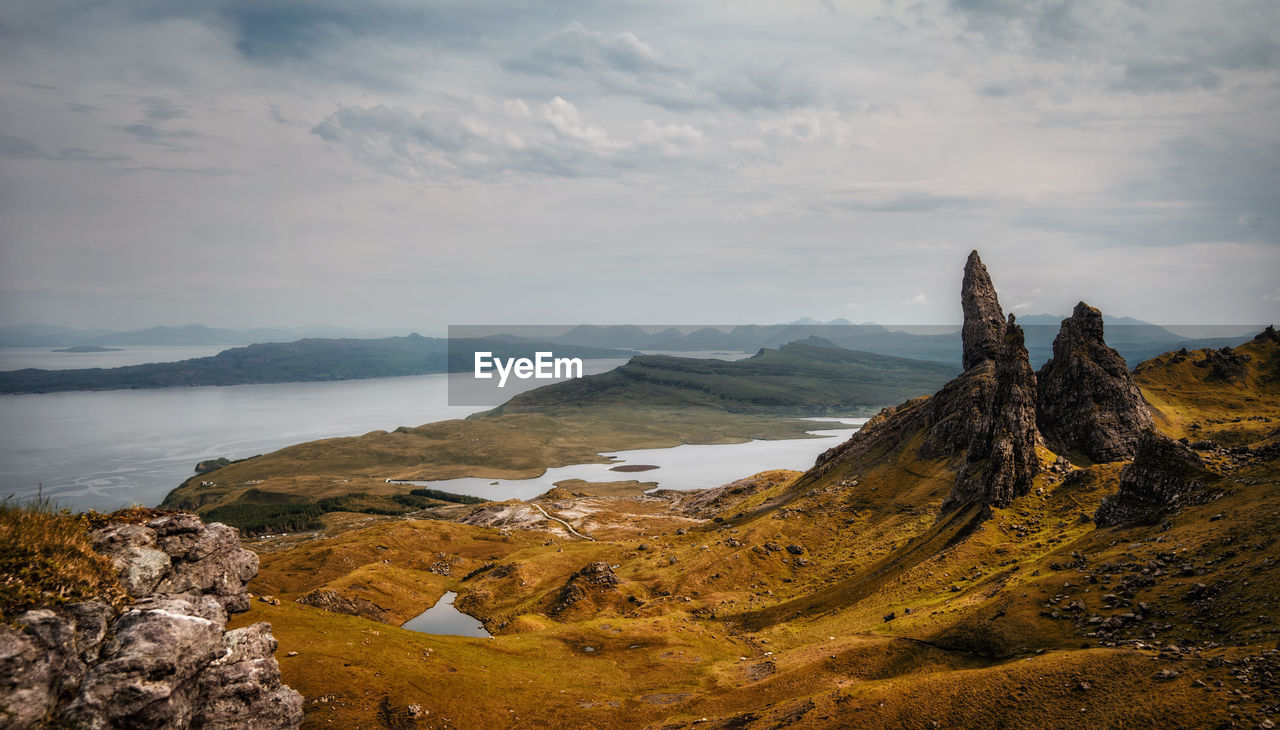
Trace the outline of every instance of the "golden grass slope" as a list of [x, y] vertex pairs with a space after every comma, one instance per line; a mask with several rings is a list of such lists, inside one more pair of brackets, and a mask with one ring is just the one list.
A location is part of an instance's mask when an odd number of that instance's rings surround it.
[[1240, 445], [1275, 437], [1280, 425], [1280, 351], [1275, 340], [1261, 335], [1253, 341], [1232, 349], [1230, 358], [1236, 358], [1236, 367], [1221, 364], [1225, 357], [1221, 351], [1205, 350], [1169, 352], [1141, 364], [1135, 369], [1135, 378], [1144, 396], [1153, 408], [1159, 430], [1175, 438], [1185, 437], [1193, 441], [1207, 439], [1231, 446]]
[[[279, 640], [285, 681], [306, 694], [309, 727], [1151, 727], [1260, 726], [1279, 712], [1280, 554], [1274, 527], [1280, 516], [1280, 465], [1271, 451], [1206, 452], [1209, 468], [1222, 475], [1223, 497], [1176, 513], [1161, 525], [1098, 529], [1091, 519], [1102, 499], [1115, 491], [1123, 463], [1041, 471], [1030, 493], [979, 522], [960, 512], [939, 523], [938, 510], [955, 474], [946, 457], [921, 462], [909, 439], [896, 449], [803, 478], [776, 472], [715, 495], [619, 496], [549, 495], [544, 508], [598, 539], [581, 541], [548, 531], [430, 521], [389, 521], [264, 555], [255, 589], [284, 599], [279, 607], [259, 602], [236, 622], [270, 621]], [[1274, 443], [1276, 343], [1264, 340], [1236, 349], [1251, 356], [1236, 378], [1211, 378], [1192, 356], [1158, 358], [1139, 369], [1139, 382], [1170, 436], [1202, 431], [1226, 444]], [[415, 634], [385, 623], [324, 612], [290, 600], [318, 587], [372, 600], [399, 622], [426, 608], [447, 589], [496, 635], [490, 640]], [[597, 560], [609, 564], [619, 580], [585, 617], [553, 610], [570, 575]]]

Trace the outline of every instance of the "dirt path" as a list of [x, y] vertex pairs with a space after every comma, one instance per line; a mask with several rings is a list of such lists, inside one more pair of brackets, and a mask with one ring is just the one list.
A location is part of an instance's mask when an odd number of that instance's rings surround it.
[[583, 539], [594, 541], [594, 538], [582, 534], [578, 532], [567, 522], [559, 518], [550, 515], [539, 505], [533, 502], [533, 506], [539, 510], [547, 519], [552, 520], [561, 524], [568, 530], [570, 534]]

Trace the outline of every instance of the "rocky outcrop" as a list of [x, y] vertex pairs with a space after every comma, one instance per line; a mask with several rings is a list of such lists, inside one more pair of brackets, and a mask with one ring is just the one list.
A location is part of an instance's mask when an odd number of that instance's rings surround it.
[[343, 596], [332, 590], [314, 590], [295, 600], [297, 603], [322, 609], [330, 612], [358, 616], [380, 622], [387, 620], [386, 612], [381, 608], [372, 602], [362, 598], [351, 598]]
[[28, 611], [15, 617], [16, 627], [0, 624], [0, 728], [22, 728], [43, 725], [94, 728], [296, 728], [302, 721], [301, 695], [281, 683], [269, 624], [261, 623], [227, 632], [227, 613], [247, 610], [250, 602], [244, 586], [257, 572], [257, 555], [240, 548], [235, 530], [217, 523], [206, 525], [190, 514], [165, 515], [144, 524], [110, 524], [90, 534], [98, 549], [110, 557], [133, 604], [121, 613], [106, 603], [94, 600]]
[[821, 455], [809, 475], [820, 476], [848, 460], [876, 460], [894, 452], [923, 432], [916, 454], [921, 459], [962, 457], [953, 486], [941, 507], [945, 513], [975, 502], [983, 506], [1002, 505], [1029, 492], [1039, 465], [1035, 450], [1039, 437], [1036, 425], [1036, 377], [1031, 369], [1022, 331], [1011, 314], [1006, 322], [988, 272], [975, 250], [967, 260], [961, 296], [965, 319], [962, 331], [966, 371], [930, 398], [919, 398], [881, 412], [846, 443]]
[[571, 575], [554, 599], [549, 611], [550, 615], [558, 617], [575, 608], [582, 608], [589, 604], [594, 607], [604, 603], [615, 602], [621, 595], [617, 588], [622, 582], [607, 562], [597, 561], [587, 565]]
[[1219, 350], [1205, 350], [1203, 359], [1193, 363], [1198, 367], [1209, 369], [1209, 379], [1232, 382], [1239, 380], [1248, 372], [1247, 364], [1251, 359], [1248, 354], [1236, 353], [1231, 347], [1224, 347]]
[[214, 471], [218, 469], [233, 463], [225, 457], [219, 457], [219, 458], [203, 460], [197, 463], [195, 467], [195, 473], [199, 475]]
[[1095, 515], [1095, 521], [1101, 527], [1159, 522], [1161, 518], [1184, 507], [1211, 501], [1221, 494], [1214, 486], [1221, 478], [1207, 470], [1199, 456], [1186, 446], [1154, 431], [1146, 431], [1139, 440], [1133, 462], [1122, 470], [1117, 493], [1104, 499]]
[[1121, 355], [1105, 344], [1103, 319], [1099, 310], [1080, 301], [1070, 317], [1064, 320], [1053, 345], [1053, 356], [1037, 374], [1037, 423], [1047, 445], [1056, 452], [1081, 454], [1098, 463], [1133, 458], [1141, 434], [1153, 427], [1153, 418]]
[[1038, 439], [1035, 408], [1037, 387], [1035, 375], [1030, 365], [1022, 331], [1011, 314], [1003, 331], [1001, 347], [994, 364], [980, 363], [971, 377], [985, 380], [989, 369], [991, 382], [982, 389], [990, 392], [989, 399], [976, 403], [976, 416], [970, 423], [964, 463], [957, 474], [953, 489], [942, 505], [944, 513], [976, 501], [984, 506], [1003, 505], [1030, 492], [1032, 481], [1039, 468], [1035, 447]]

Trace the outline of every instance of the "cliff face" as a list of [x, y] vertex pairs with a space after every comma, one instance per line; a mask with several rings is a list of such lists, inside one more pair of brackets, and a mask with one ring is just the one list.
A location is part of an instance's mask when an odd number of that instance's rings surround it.
[[302, 696], [281, 682], [270, 625], [261, 623], [227, 632], [227, 613], [247, 610], [250, 602], [244, 585], [257, 574], [258, 556], [240, 547], [236, 531], [222, 524], [204, 524], [192, 514], [167, 515], [143, 524], [111, 524], [90, 534], [99, 550], [109, 556], [120, 575], [120, 583], [135, 601], [122, 612], [95, 600], [27, 611], [16, 618], [17, 628], [0, 624], [0, 728], [22, 728], [43, 725], [94, 728], [298, 728], [302, 719]]
[[1063, 321], [1053, 346], [1053, 356], [1038, 373], [1037, 424], [1048, 446], [1058, 453], [1079, 452], [1098, 463], [1133, 458], [1140, 435], [1153, 427], [1153, 418], [1122, 357], [1104, 342], [1102, 314], [1098, 310], [1080, 301], [1071, 316]]
[[1207, 470], [1199, 456], [1182, 444], [1152, 430], [1140, 436], [1133, 462], [1122, 470], [1118, 492], [1104, 499], [1096, 512], [1095, 521], [1100, 527], [1156, 522], [1166, 515], [1183, 507], [1210, 502], [1219, 493], [1212, 487], [1221, 478]]

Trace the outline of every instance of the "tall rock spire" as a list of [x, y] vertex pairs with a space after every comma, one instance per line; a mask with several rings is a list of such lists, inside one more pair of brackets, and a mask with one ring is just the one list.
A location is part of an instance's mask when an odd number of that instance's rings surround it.
[[976, 251], [971, 254], [965, 267], [962, 300], [965, 319], [963, 331], [965, 371], [932, 397], [917, 399], [881, 413], [844, 444], [823, 454], [804, 479], [815, 479], [854, 460], [866, 461], [890, 458], [910, 447], [918, 459], [945, 459], [957, 468], [954, 483], [941, 508], [944, 513], [976, 505], [986, 515], [992, 506], [1002, 506], [1029, 492], [1039, 468], [1036, 447], [1040, 437], [1036, 426], [1036, 375], [1031, 368], [1022, 330], [1011, 315], [1006, 323], [990, 278]]
[[1096, 462], [1106, 462], [1133, 457], [1141, 434], [1153, 427], [1153, 418], [1122, 357], [1105, 343], [1103, 319], [1099, 310], [1080, 301], [1071, 316], [1063, 321], [1053, 346], [1053, 357], [1043, 366], [1038, 375], [1037, 422], [1048, 446], [1056, 452], [1081, 454]]
[[964, 320], [962, 332], [963, 346], [963, 366], [966, 371], [986, 361], [995, 361], [1003, 345], [1005, 322], [995, 289], [989, 275], [976, 250], [970, 253], [964, 269], [961, 297]]
[[1040, 465], [1035, 450], [1037, 435], [1035, 403], [1037, 398], [1036, 376], [1030, 366], [1022, 329], [1015, 322], [1014, 316], [1009, 314], [991, 376], [984, 370], [962, 376], [980, 379], [981, 391], [985, 397], [976, 410], [977, 418], [970, 423], [964, 463], [958, 472], [952, 490], [941, 507], [945, 512], [976, 501], [984, 505], [1008, 505], [1014, 498], [1028, 494]]

